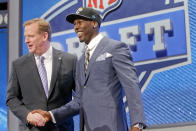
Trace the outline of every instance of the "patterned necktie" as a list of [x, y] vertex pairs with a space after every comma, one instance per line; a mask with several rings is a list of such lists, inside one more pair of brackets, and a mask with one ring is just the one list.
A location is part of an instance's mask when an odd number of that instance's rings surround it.
[[85, 48], [85, 63], [84, 64], [85, 74], [86, 76], [86, 73], [89, 61], [90, 55], [90, 51], [88, 47], [86, 45]]
[[38, 59], [38, 65], [37, 65], [39, 73], [42, 83], [45, 93], [48, 99], [48, 85], [47, 74], [44, 63], [44, 57], [43, 56], [39, 56]]

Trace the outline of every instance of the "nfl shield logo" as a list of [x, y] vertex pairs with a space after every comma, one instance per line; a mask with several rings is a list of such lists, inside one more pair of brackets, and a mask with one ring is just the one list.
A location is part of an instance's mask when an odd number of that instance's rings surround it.
[[100, 12], [100, 14], [102, 18], [103, 20], [106, 14], [120, 6], [120, 5], [122, 2], [122, 0], [83, 0], [83, 6], [86, 7], [93, 8]]

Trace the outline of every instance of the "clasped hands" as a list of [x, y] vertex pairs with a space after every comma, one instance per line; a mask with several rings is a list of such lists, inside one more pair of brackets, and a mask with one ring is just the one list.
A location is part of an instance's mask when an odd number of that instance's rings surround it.
[[35, 126], [45, 126], [46, 122], [50, 121], [51, 120], [52, 120], [50, 113], [46, 111], [39, 109], [35, 110], [34, 110], [28, 113], [27, 118], [28, 123], [29, 123]]

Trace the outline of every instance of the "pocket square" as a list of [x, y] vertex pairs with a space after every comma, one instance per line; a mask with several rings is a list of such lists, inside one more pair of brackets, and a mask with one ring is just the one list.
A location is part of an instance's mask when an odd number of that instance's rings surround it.
[[107, 52], [105, 53], [100, 55], [96, 60], [97, 61], [102, 61], [106, 59], [107, 58], [112, 57], [112, 54], [111, 54]]
[[107, 52], [106, 53], [106, 58], [112, 57], [112, 54], [111, 54]]

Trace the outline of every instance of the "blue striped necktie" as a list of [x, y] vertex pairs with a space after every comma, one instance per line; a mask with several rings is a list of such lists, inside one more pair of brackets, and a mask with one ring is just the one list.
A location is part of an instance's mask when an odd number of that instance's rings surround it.
[[43, 56], [39, 56], [38, 59], [38, 65], [37, 65], [39, 73], [42, 83], [45, 93], [48, 99], [48, 85], [47, 74], [46, 69], [44, 63], [44, 57]]

